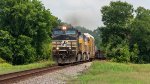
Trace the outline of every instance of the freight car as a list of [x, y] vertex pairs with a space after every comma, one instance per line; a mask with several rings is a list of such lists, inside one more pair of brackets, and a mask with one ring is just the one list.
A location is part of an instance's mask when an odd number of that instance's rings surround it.
[[95, 57], [95, 46], [94, 41], [95, 41], [93, 36], [87, 33], [81, 34], [81, 32], [80, 32], [76, 29], [70, 26], [61, 26], [63, 27], [54, 28], [52, 34], [52, 55], [54, 60], [59, 64], [74, 63], [74, 62], [85, 61], [92, 59]]
[[98, 50], [96, 50], [95, 55], [96, 60], [97, 59], [104, 60], [107, 58], [104, 56], [104, 51]]

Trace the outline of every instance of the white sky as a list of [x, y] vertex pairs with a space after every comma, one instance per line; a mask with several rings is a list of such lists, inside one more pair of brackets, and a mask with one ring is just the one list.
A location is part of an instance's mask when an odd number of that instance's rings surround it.
[[[40, 0], [44, 5], [47, 9], [50, 9], [51, 13], [63, 21], [71, 24], [75, 26], [77, 26], [77, 25], [86, 27], [88, 29], [93, 30], [97, 28], [98, 26], [102, 26], [103, 24], [101, 20], [101, 14], [100, 10], [102, 6], [109, 5], [110, 1], [119, 1], [117, 0]], [[119, 0], [121, 1], [125, 1], [131, 4], [136, 8], [139, 6], [146, 7], [144, 8], [150, 9], [150, 0]]]

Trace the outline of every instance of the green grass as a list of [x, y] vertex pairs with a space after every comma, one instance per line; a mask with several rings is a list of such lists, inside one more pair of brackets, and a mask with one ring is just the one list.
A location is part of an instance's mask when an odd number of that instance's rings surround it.
[[150, 84], [150, 64], [122, 64], [110, 62], [103, 61], [99, 62], [100, 61], [95, 61], [90, 68], [90, 69], [85, 72], [81, 75], [78, 76], [78, 78], [71, 81], [68, 83], [79, 84]]
[[0, 64], [3, 63], [7, 62], [5, 61], [4, 61], [1, 57], [0, 60]]
[[55, 63], [52, 61], [42, 61], [40, 62], [26, 65], [22, 65], [14, 66], [10, 64], [6, 63], [0, 63], [0, 74], [12, 73], [15, 72], [27, 70], [39, 68], [46, 67], [53, 65]]

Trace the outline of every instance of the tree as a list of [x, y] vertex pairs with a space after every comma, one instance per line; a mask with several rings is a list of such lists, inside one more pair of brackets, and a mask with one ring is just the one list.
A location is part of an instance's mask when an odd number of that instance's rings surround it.
[[150, 62], [150, 23], [149, 25], [150, 21], [150, 10], [146, 9], [142, 7], [138, 7], [136, 11], [136, 16], [133, 23], [132, 22], [131, 31], [132, 31], [131, 35], [132, 33], [131, 37], [132, 35], [131, 40], [131, 45], [135, 44], [136, 43], [139, 47], [139, 61], [141, 62], [145, 61], [143, 62]]
[[[102, 38], [102, 44], [105, 48], [105, 50], [107, 57], [114, 60], [114, 61], [121, 62], [130, 62], [130, 58], [133, 54], [132, 54], [130, 53], [134, 53], [131, 48], [130, 45], [130, 40], [131, 34], [130, 29], [131, 31], [130, 27], [134, 19], [133, 16], [133, 6], [129, 4], [126, 2], [117, 1], [115, 2], [111, 2], [109, 6], [104, 6], [101, 11], [102, 13], [102, 20], [104, 23], [105, 27], [101, 28], [100, 30], [102, 34], [101, 36]], [[134, 55], [138, 55], [136, 54], [134, 54]]]
[[102, 11], [101, 9], [102, 15], [102, 20], [104, 24], [105, 25], [110, 28], [116, 27], [123, 28], [127, 28], [130, 24], [133, 18], [133, 10], [134, 12], [133, 7], [132, 5], [127, 3], [128, 2], [115, 1], [117, 2], [112, 2], [111, 1], [110, 6], [106, 6], [102, 7]]
[[9, 33], [9, 32], [1, 30], [0, 31], [0, 58], [4, 59], [9, 62], [11, 63], [13, 60], [13, 56], [12, 58], [13, 52], [13, 51], [12, 47], [14, 43], [14, 39]]
[[13, 56], [13, 64], [25, 64], [34, 62], [36, 59], [36, 54], [35, 49], [36, 48], [32, 47], [31, 42], [32, 42], [32, 38], [28, 37], [24, 35], [20, 35], [17, 39], [15, 44], [13, 45], [14, 49], [14, 53], [15, 52]]
[[102, 44], [101, 33], [101, 29], [104, 27], [99, 27], [93, 31], [95, 39], [95, 43], [98, 49], [103, 49], [101, 45]]
[[[26, 63], [28, 63], [27, 60], [30, 56], [30, 55], [34, 55], [35, 60], [37, 60], [48, 59], [50, 56], [50, 52], [46, 52], [51, 50], [49, 46], [50, 42], [51, 29], [56, 26], [57, 26], [58, 22], [57, 18], [51, 14], [49, 10], [45, 9], [45, 8], [41, 2], [37, 0], [1, 0], [0, 5], [1, 12], [0, 13], [0, 30], [3, 30], [9, 32], [12, 37], [15, 38], [15, 44], [16, 45], [11, 48], [14, 48], [13, 55], [13, 57], [19, 57], [16, 59], [23, 60], [18, 58], [20, 58], [24, 56], [26, 60], [21, 63], [21, 64]], [[20, 48], [15, 46], [18, 46], [22, 46], [22, 51], [19, 52]], [[19, 43], [17, 42], [20, 41], [23, 40], [23, 42]], [[30, 52], [30, 54], [26, 54], [25, 52]], [[16, 52], [18, 52], [22, 54], [16, 54]], [[45, 48], [45, 46], [48, 46], [48, 48]], [[30, 41], [27, 43], [28, 39]], [[16, 64], [15, 62], [14, 64]], [[26, 45], [28, 46], [25, 46]], [[31, 49], [28, 49], [29, 48]]]
[[101, 28], [102, 34], [102, 42], [107, 44], [108, 41], [109, 43], [109, 37], [117, 35], [118, 36], [122, 38], [122, 40], [127, 38], [128, 36], [129, 38], [129, 32], [130, 34], [129, 27], [132, 22], [133, 18], [133, 6], [125, 2], [117, 1], [116, 2], [112, 2], [111, 1], [110, 6], [104, 6], [101, 11], [102, 13], [102, 20], [104, 23], [104, 24], [106, 27]]
[[94, 35], [93, 31], [85, 28], [86, 27], [77, 26], [74, 28], [78, 29], [81, 33], [88, 33], [94, 36]]

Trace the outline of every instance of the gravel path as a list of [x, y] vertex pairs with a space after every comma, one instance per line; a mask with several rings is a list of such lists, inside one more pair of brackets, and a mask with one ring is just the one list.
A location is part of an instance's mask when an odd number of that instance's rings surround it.
[[39, 76], [32, 78], [31, 78], [27, 80], [21, 81], [17, 83], [13, 83], [16, 84], [65, 84], [67, 80], [74, 78], [78, 77], [76, 76], [82, 73], [80, 72], [82, 72], [87, 69], [88, 69], [91, 64], [91, 62], [87, 62], [89, 63], [86, 63], [74, 66], [68, 67], [64, 69], [60, 70], [50, 73], [44, 74], [46, 75]]

